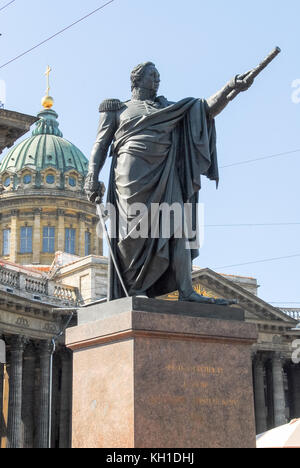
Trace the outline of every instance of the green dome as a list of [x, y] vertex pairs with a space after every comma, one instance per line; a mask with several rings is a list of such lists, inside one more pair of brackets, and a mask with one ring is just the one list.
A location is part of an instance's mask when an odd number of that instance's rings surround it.
[[[64, 139], [57, 120], [58, 116], [55, 111], [49, 109], [41, 111], [38, 115], [40, 119], [37, 123], [31, 137], [24, 140], [9, 151], [0, 163], [0, 176], [4, 174], [15, 175], [15, 179], [19, 173], [23, 173], [26, 168], [37, 175], [36, 180], [42, 179], [40, 175], [50, 168], [60, 173], [63, 186], [64, 175], [71, 172], [77, 173], [82, 180], [88, 172], [88, 160], [78, 148], [68, 141]], [[14, 187], [19, 181], [15, 180]]]

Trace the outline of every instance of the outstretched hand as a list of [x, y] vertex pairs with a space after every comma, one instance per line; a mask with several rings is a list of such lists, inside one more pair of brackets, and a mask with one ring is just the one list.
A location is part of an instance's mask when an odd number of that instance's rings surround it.
[[254, 78], [246, 78], [249, 76], [250, 72], [251, 71], [249, 71], [244, 74], [240, 75], [237, 76], [235, 82], [235, 89], [240, 92], [242, 92], [246, 91], [251, 87], [254, 82]]

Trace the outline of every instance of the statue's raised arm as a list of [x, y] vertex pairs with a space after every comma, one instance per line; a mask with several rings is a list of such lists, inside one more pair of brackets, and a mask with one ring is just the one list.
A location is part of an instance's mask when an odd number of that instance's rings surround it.
[[281, 51], [280, 47], [276, 47], [266, 58], [259, 66], [252, 70], [242, 75], [238, 75], [230, 81], [219, 91], [208, 99], [207, 100], [209, 116], [214, 119], [227, 105], [231, 101], [241, 92], [245, 91], [249, 89], [253, 83], [255, 78], [268, 66]]

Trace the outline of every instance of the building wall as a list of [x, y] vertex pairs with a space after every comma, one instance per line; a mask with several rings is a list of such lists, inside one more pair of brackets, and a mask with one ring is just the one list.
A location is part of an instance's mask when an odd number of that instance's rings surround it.
[[96, 301], [107, 296], [107, 258], [100, 256], [94, 256], [92, 255], [84, 258], [81, 258], [70, 264], [60, 268], [60, 272], [55, 277], [64, 284], [78, 288], [81, 299], [85, 304]]

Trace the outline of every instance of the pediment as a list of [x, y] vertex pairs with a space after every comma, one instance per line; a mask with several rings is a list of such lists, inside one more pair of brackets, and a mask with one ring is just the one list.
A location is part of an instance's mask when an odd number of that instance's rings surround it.
[[254, 319], [266, 321], [279, 321], [287, 323], [296, 324], [296, 321], [260, 298], [227, 278], [209, 269], [205, 269], [194, 272], [193, 277], [193, 282], [196, 286], [198, 284], [212, 292], [218, 297], [222, 297], [226, 299], [237, 299], [241, 307], [245, 309], [247, 319]]
[[[209, 297], [229, 299], [237, 299], [240, 307], [242, 307], [245, 311], [246, 320], [269, 321], [283, 322], [284, 324], [290, 323], [292, 326], [298, 323], [298, 322], [274, 307], [239, 285], [234, 282], [210, 269], [207, 268], [194, 271], [193, 274], [193, 284], [195, 289], [198, 293]], [[175, 292], [167, 296], [169, 300], [177, 300], [178, 296], [178, 292]]]

